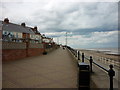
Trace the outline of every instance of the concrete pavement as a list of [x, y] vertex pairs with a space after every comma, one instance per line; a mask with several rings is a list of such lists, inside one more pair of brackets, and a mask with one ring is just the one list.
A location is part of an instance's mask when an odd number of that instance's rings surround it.
[[60, 48], [56, 50], [51, 52], [46, 55], [37, 56], [35, 57], [31, 57], [20, 60], [18, 60], [10, 62], [3, 63], [3, 80], [2, 82], [3, 88], [78, 88], [76, 87], [77, 83], [77, 67], [76, 63], [74, 59], [71, 55], [67, 50], [62, 50], [64, 49]]
[[[68, 50], [64, 50], [61, 48], [58, 49], [51, 52], [46, 55], [44, 55], [33, 57], [26, 58], [21, 60], [17, 60], [15, 61], [3, 63], [3, 81], [2, 79], [3, 88], [76, 88], [76, 90], [77, 90], [77, 76], [78, 70], [77, 61], [71, 54]], [[94, 64], [93, 69], [94, 73], [91, 74], [91, 82], [90, 87], [93, 88], [97, 88], [94, 90], [99, 90], [105, 88], [109, 88], [109, 78], [106, 72], [105, 72], [96, 66]], [[114, 80], [114, 87], [117, 88], [118, 86], [117, 81]], [[86, 63], [88, 63], [86, 59]], [[95, 89], [90, 89], [93, 90]], [[107, 90], [109, 89], [104, 89]]]

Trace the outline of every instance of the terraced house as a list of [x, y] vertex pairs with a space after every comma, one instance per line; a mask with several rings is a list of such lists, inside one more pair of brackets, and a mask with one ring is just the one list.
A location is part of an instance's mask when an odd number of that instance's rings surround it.
[[[2, 43], [2, 60], [4, 61], [15, 60], [27, 57], [39, 55], [43, 53], [47, 48], [45, 48], [45, 44], [47, 43], [44, 43], [43, 37], [40, 33], [37, 28], [37, 26], [36, 26], [33, 28], [26, 26], [26, 24], [25, 23], [21, 23], [21, 25], [15, 24], [10, 22], [8, 18], [5, 18], [4, 21], [0, 21], [1, 29], [1, 31], [0, 31], [2, 35], [1, 39]], [[53, 42], [49, 42], [49, 45], [53, 45]]]

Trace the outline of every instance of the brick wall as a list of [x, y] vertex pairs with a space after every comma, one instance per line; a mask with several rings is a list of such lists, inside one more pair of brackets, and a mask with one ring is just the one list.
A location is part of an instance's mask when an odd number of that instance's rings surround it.
[[[35, 44], [29, 43], [30, 44], [25, 43], [21, 43], [11, 42], [3, 42], [2, 45], [2, 61], [8, 61], [20, 59], [28, 57], [35, 56], [43, 54], [44, 50], [45, 52], [44, 45], [45, 44], [37, 44], [33, 43]], [[56, 47], [55, 46], [52, 48], [46, 49], [47, 52], [49, 52], [55, 49]]]
[[40, 55], [43, 53], [44, 49], [43, 48], [43, 44], [28, 44], [28, 49], [27, 47], [27, 43], [23, 43], [9, 42], [3, 42], [2, 45], [2, 60], [4, 61], [8, 61], [20, 59], [27, 57], [33, 56]]
[[27, 55], [28, 57], [33, 56], [41, 55], [44, 51], [44, 49], [42, 48], [29, 48], [28, 51]]
[[14, 60], [21, 59], [26, 57], [26, 49], [3, 49], [2, 52], [2, 60], [5, 61], [9, 61]]
[[0, 40], [0, 64], [3, 64], [1, 63], [2, 59], [2, 42]]
[[43, 44], [31, 43], [29, 43], [27, 51], [27, 56], [34, 56], [42, 54], [44, 51]]

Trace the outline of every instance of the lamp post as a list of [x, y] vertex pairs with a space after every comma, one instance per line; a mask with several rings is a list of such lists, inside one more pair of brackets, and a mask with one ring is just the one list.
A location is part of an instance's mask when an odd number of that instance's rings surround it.
[[57, 37], [57, 42], [59, 45], [59, 37]]
[[66, 47], [67, 45], [67, 31], [66, 33]]
[[70, 32], [66, 32], [65, 35], [65, 44], [67, 47], [69, 38], [70, 37], [72, 36], [72, 33]]

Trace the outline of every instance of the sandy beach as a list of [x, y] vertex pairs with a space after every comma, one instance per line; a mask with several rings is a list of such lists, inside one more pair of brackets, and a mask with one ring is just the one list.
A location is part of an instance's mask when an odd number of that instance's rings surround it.
[[94, 60], [98, 60], [105, 61], [106, 62], [107, 61], [112, 63], [110, 64], [112, 64], [119, 67], [120, 65], [120, 57], [119, 59], [120, 55], [108, 54], [105, 53], [101, 51], [87, 50], [83, 49], [79, 49], [80, 51], [80, 53], [84, 53], [86, 57], [87, 56], [89, 56], [87, 57], [92, 56]]

